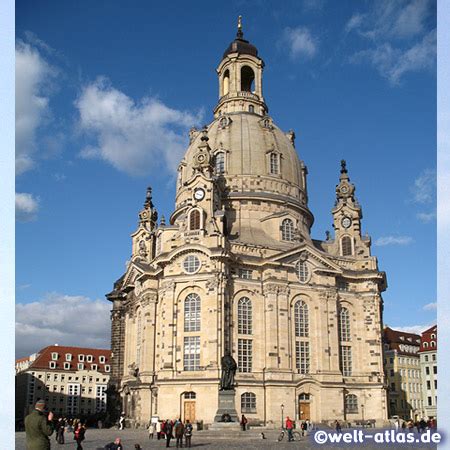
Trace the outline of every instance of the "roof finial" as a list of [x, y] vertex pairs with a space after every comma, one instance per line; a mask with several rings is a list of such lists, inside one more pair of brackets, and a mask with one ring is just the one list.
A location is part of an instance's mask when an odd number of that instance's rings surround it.
[[148, 207], [147, 206], [153, 207], [152, 198], [152, 189], [150, 186], [147, 188], [146, 195], [146, 199], [144, 205], [144, 206]]
[[242, 24], [242, 17], [240, 14], [238, 17], [238, 25], [237, 36], [238, 38], [242, 38], [243, 37]]
[[343, 158], [341, 161], [341, 174], [347, 173], [346, 162]]

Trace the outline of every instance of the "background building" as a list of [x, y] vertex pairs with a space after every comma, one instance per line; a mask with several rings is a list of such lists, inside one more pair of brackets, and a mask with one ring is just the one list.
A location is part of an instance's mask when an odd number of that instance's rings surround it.
[[350, 181], [345, 161], [341, 165], [334, 206], [330, 212], [335, 235], [328, 234], [326, 240], [314, 240], [310, 234], [314, 219], [308, 205], [307, 168], [295, 150], [295, 133], [280, 130], [269, 115], [263, 92], [263, 63], [255, 46], [246, 41], [239, 26], [236, 38], [227, 48], [217, 69], [219, 94], [213, 121], [202, 130], [191, 129], [189, 147], [179, 165], [175, 209], [169, 220], [159, 222], [150, 189], [139, 217], [139, 227], [132, 235], [132, 257], [125, 274], [115, 284], [108, 298], [113, 304], [112, 318], [113, 384], [120, 394], [122, 403], [116, 406], [116, 412], [123, 409], [132, 422], [145, 426], [152, 415], [212, 422], [217, 411], [221, 357], [229, 351], [238, 363], [236, 405], [238, 414], [244, 413], [253, 422], [279, 424], [283, 413], [297, 419], [321, 421], [374, 419], [380, 424], [387, 419], [387, 410], [382, 349], [382, 293], [386, 287], [386, 279], [371, 251], [371, 238], [361, 233], [362, 209], [355, 196], [355, 186]]
[[38, 399], [45, 399], [48, 403], [49, 409], [58, 416], [73, 417], [79, 417], [100, 416], [105, 413], [107, 404], [106, 391], [110, 376], [111, 367], [110, 363], [111, 355], [111, 350], [61, 346], [54, 345], [45, 348], [33, 355], [24, 363], [23, 359], [16, 361], [16, 420], [23, 420]]
[[422, 382], [419, 353], [421, 343], [420, 336], [416, 334], [400, 332], [385, 326], [384, 331], [384, 358], [388, 389], [389, 407], [389, 417], [398, 416], [404, 419], [420, 419], [423, 415], [422, 386]]
[[429, 418], [437, 417], [437, 324], [422, 333], [420, 350], [419, 350], [422, 379], [422, 396], [424, 408], [424, 415]]

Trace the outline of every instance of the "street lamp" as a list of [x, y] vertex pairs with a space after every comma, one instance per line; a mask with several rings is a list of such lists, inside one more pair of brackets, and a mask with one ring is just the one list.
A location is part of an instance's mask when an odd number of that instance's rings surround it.
[[281, 404], [281, 428], [283, 428], [284, 424], [284, 404]]
[[365, 428], [364, 413], [364, 404], [361, 405], [362, 415], [362, 422], [363, 428]]

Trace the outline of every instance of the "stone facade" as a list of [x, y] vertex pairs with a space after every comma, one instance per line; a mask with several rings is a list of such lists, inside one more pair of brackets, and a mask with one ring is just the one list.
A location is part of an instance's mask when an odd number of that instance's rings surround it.
[[229, 350], [237, 362], [236, 408], [253, 422], [279, 425], [283, 404], [285, 416], [321, 421], [374, 419], [380, 423], [388, 419], [382, 349], [382, 293], [386, 287], [386, 278], [371, 253], [371, 239], [361, 235], [362, 212], [343, 160], [332, 214], [334, 234], [323, 241], [312, 239], [310, 233], [314, 218], [308, 206], [307, 171], [295, 148], [295, 133], [283, 133], [270, 118], [262, 92], [263, 63], [255, 47], [245, 41], [241, 29], [225, 54], [217, 70], [219, 81], [219, 99], [212, 122], [202, 130], [191, 129], [189, 146], [179, 166], [175, 209], [168, 222], [158, 219], [149, 188], [136, 232], [132, 234], [132, 257], [125, 273], [106, 297], [112, 301], [112, 380], [122, 399], [120, 406], [132, 422], [145, 425], [154, 414], [162, 419], [180, 417], [212, 423], [217, 410], [221, 357]]
[[406, 333], [385, 327], [384, 332], [384, 349], [385, 367], [388, 389], [389, 411], [389, 417], [394, 418], [398, 417], [406, 420], [411, 419], [416, 421], [423, 417], [422, 382], [419, 354], [421, 340], [418, 334]]
[[423, 332], [421, 338], [421, 346], [419, 351], [422, 380], [422, 393], [423, 415], [429, 419], [437, 417], [437, 369], [437, 325], [435, 325]]

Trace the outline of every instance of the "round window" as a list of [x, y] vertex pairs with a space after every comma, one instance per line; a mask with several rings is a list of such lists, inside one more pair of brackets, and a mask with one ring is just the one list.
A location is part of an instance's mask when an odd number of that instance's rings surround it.
[[200, 267], [200, 261], [198, 257], [194, 255], [189, 255], [184, 259], [183, 264], [184, 271], [190, 274], [195, 273]]
[[309, 270], [307, 264], [303, 261], [299, 261], [296, 266], [296, 270], [297, 276], [300, 282], [304, 283], [308, 280], [309, 276]]

